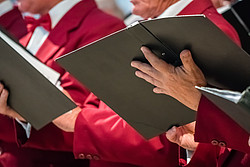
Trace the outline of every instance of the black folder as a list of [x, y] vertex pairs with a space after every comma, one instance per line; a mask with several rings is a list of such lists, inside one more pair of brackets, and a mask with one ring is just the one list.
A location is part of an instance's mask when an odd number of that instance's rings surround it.
[[182, 125], [195, 120], [195, 112], [180, 103], [171, 97], [164, 95], [155, 94], [152, 92], [153, 86], [138, 78], [134, 74], [135, 70], [130, 66], [130, 62], [135, 59], [145, 61], [144, 57], [140, 50], [141, 45], [147, 46], [158, 56], [170, 63], [176, 66], [182, 65], [178, 54], [184, 49], [191, 50], [194, 60], [203, 71], [209, 84], [223, 88], [229, 88], [233, 90], [244, 90], [250, 83], [250, 59], [249, 55], [240, 48], [209, 20], [201, 14], [197, 16], [184, 16], [156, 19], [139, 22], [93, 43], [87, 46], [81, 48], [58, 59], [57, 62], [77, 78], [132, 126], [148, 139], [166, 131], [173, 125]]
[[20, 52], [29, 54], [28, 51], [23, 48], [18, 44], [10, 46], [8, 42], [13, 40], [1, 27], [0, 46], [0, 80], [5, 86], [9, 91], [8, 105], [11, 107], [30, 123], [34, 128], [38, 130], [47, 124], [60, 115], [76, 107], [76, 105], [55, 86], [27, 61], [20, 55]]
[[[205, 96], [219, 108], [231, 118], [239, 125], [243, 128], [249, 133], [250, 133], [250, 122], [249, 124], [250, 116], [250, 87], [243, 92], [242, 93], [230, 91], [228, 90], [220, 90], [212, 88], [202, 87], [198, 88], [204, 96]], [[236, 100], [232, 100], [237, 94], [238, 99]]]

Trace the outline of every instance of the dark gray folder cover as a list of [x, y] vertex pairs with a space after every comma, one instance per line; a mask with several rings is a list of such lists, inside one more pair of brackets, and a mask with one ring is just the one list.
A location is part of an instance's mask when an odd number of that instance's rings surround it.
[[250, 116], [250, 108], [247, 109], [240, 104], [237, 103], [237, 104], [233, 102], [223, 98], [207, 92], [205, 91], [200, 90], [202, 93], [204, 95], [219, 108], [235, 121], [237, 123], [249, 133], [250, 133], [250, 122], [249, 124]]
[[80, 49], [73, 52], [56, 61], [77, 78], [91, 90], [95, 94], [113, 109], [117, 113], [146, 138], [151, 138], [165, 131], [173, 125], [181, 125], [195, 120], [195, 112], [189, 109], [174, 99], [168, 96], [154, 94], [152, 91], [153, 86], [134, 76], [135, 69], [130, 66], [130, 62], [134, 59], [145, 61], [139, 47], [143, 45], [147, 46], [160, 57], [176, 66], [181, 64], [179, 58], [179, 53], [185, 48], [190, 49], [194, 56], [195, 60], [204, 72], [210, 84], [223, 87], [232, 87], [238, 89], [244, 89], [246, 85], [250, 85], [250, 70], [249, 66], [250, 62], [250, 57], [235, 44], [207, 19], [203, 16], [188, 16], [184, 17], [179, 17], [159, 19], [141, 22], [135, 25], [124, 29]]
[[151, 32], [162, 42], [169, 47], [176, 53], [179, 54], [181, 50], [185, 48], [191, 50], [193, 56], [195, 61], [204, 73], [207, 80], [209, 84], [220, 88], [238, 91], [242, 91], [246, 89], [246, 87], [250, 85], [250, 56], [244, 51], [239, 47], [227, 36], [217, 27], [210, 21], [204, 17], [195, 16], [193, 17], [176, 17], [164, 19], [159, 19], [150, 21], [146, 21], [141, 23]]
[[62, 114], [76, 107], [76, 105], [69, 99], [57, 88], [40, 73], [21, 56], [0, 37], [0, 79], [5, 85], [9, 91], [9, 95], [8, 104], [14, 109], [31, 124], [34, 128], [38, 130], [57, 117]]

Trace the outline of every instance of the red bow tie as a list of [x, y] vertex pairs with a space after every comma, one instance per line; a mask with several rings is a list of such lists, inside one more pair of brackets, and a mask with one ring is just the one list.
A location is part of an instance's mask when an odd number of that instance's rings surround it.
[[28, 32], [32, 32], [37, 28], [35, 27], [41, 26], [48, 31], [52, 30], [51, 29], [51, 20], [49, 14], [45, 14], [47, 15], [44, 15], [38, 19], [34, 19], [34, 18], [29, 16], [25, 16], [25, 18], [24, 18], [26, 22], [27, 26]]

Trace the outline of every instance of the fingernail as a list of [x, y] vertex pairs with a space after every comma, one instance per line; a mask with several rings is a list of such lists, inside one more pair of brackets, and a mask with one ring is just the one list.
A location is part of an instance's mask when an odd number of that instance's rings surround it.
[[183, 50], [181, 53], [183, 57], [187, 57], [189, 55], [190, 51], [188, 50]]
[[139, 71], [135, 71], [135, 74], [138, 78], [140, 76], [140, 72]]
[[132, 60], [131, 65], [133, 68], [135, 65], [135, 64]]

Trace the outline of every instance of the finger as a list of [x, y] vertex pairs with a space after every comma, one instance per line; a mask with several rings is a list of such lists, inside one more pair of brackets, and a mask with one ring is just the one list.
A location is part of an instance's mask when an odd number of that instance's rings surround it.
[[148, 75], [153, 78], [155, 78], [159, 77], [160, 73], [150, 65], [146, 63], [143, 63], [139, 61], [132, 61], [131, 64], [132, 67], [136, 68], [142, 72]]
[[184, 127], [188, 132], [193, 133], [195, 132], [195, 127], [196, 121], [194, 121], [188, 124], [184, 125]]
[[3, 84], [0, 83], [0, 94], [1, 94], [4, 88]]
[[191, 71], [197, 67], [197, 66], [193, 60], [192, 56], [189, 50], [183, 50], [180, 54], [180, 58], [183, 64], [184, 69], [188, 71]]
[[154, 93], [161, 94], [167, 94], [167, 91], [164, 89], [159, 87], [155, 87], [153, 90]]
[[143, 79], [151, 84], [155, 86], [161, 86], [162, 85], [161, 82], [160, 82], [152, 77], [140, 71], [136, 71], [135, 74], [136, 76]]
[[5, 89], [3, 89], [1, 94], [0, 97], [0, 105], [7, 105], [8, 94], [9, 94], [7, 90]]
[[142, 51], [145, 57], [156, 70], [161, 71], [169, 71], [172, 66], [156, 56], [155, 54], [150, 51], [151, 50], [146, 47], [144, 45], [142, 48], [141, 46], [141, 51]]
[[166, 136], [168, 140], [174, 143], [178, 142], [177, 141], [177, 138], [176, 127], [174, 126], [166, 132]]

